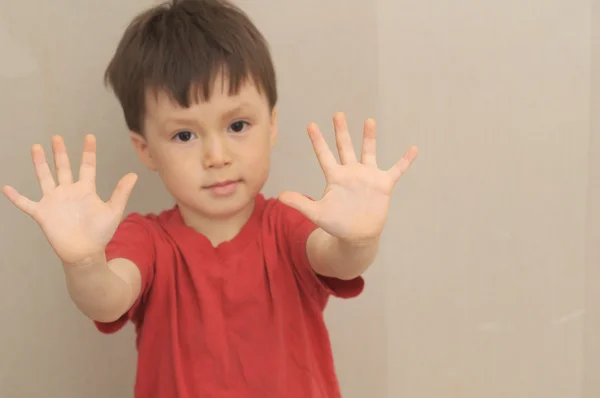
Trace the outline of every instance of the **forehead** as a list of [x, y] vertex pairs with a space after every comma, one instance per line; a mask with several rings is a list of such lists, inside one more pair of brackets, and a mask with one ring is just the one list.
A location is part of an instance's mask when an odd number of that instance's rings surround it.
[[231, 93], [230, 87], [228, 79], [219, 77], [213, 81], [209, 97], [203, 100], [202, 91], [204, 87], [192, 87], [190, 90], [190, 103], [188, 108], [181, 104], [169, 93], [164, 90], [156, 90], [148, 91], [146, 95], [146, 120], [160, 123], [164, 122], [174, 114], [188, 113], [192, 112], [202, 114], [203, 117], [216, 116], [241, 106], [254, 112], [262, 112], [269, 109], [268, 100], [258, 88], [251, 79], [247, 79], [241, 83], [236, 93]]

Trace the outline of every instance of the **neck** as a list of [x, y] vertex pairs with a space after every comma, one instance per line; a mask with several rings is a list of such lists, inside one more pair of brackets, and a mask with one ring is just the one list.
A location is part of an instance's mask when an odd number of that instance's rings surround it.
[[256, 200], [252, 200], [248, 205], [236, 213], [224, 218], [212, 218], [206, 215], [200, 214], [192, 209], [179, 205], [181, 215], [185, 224], [205, 236], [215, 247], [224, 242], [232, 240], [241, 230], [250, 218], [253, 212]]

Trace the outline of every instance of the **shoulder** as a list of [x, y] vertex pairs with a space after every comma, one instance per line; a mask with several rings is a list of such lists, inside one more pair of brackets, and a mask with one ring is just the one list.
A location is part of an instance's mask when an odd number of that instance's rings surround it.
[[318, 227], [301, 212], [283, 203], [278, 198], [271, 198], [266, 201], [263, 216], [264, 221], [263, 225], [273, 230], [278, 237], [290, 241], [305, 241], [310, 233]]
[[118, 226], [113, 237], [112, 242], [119, 241], [126, 241], [132, 244], [144, 242], [160, 240], [161, 236], [167, 235], [165, 227], [168, 223], [172, 216], [174, 209], [170, 209], [159, 213], [150, 213], [144, 214], [136, 212], [132, 212], [125, 216]]
[[282, 202], [277, 198], [270, 198], [265, 201], [263, 217], [268, 219], [274, 222], [295, 224], [309, 221], [307, 217], [297, 210], [287, 205]]
[[132, 212], [125, 216], [118, 227], [131, 225], [132, 226], [136, 226], [142, 228], [148, 228], [153, 229], [158, 228], [162, 228], [172, 222], [176, 212], [177, 212], [176, 208], [172, 208], [158, 213], [146, 213]]
[[165, 247], [171, 247], [171, 241], [168, 236], [165, 226], [170, 218], [173, 209], [156, 214], [154, 213], [143, 214], [135, 212], [130, 213], [121, 221], [108, 244], [106, 248], [106, 254], [108, 259], [117, 258], [125, 258], [130, 260], [140, 266], [154, 262], [158, 253], [163, 252]]

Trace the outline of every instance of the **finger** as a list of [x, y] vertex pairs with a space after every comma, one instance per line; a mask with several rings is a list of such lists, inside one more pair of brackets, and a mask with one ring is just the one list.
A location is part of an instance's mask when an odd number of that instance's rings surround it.
[[37, 203], [32, 201], [19, 193], [17, 190], [9, 186], [4, 186], [2, 190], [3, 194], [18, 208], [25, 213], [34, 218]]
[[361, 159], [361, 163], [368, 165], [376, 166], [376, 122], [372, 119], [368, 119], [364, 125], [363, 139], [362, 146]]
[[86, 181], [91, 183], [95, 183], [96, 173], [96, 137], [90, 134], [85, 137], [83, 150], [81, 163], [79, 175], [79, 180]]
[[73, 181], [73, 177], [70, 163], [64, 140], [61, 136], [56, 136], [52, 138], [52, 145], [54, 156], [54, 160], [57, 180], [58, 184], [71, 184]]
[[400, 178], [409, 168], [418, 155], [418, 147], [412, 146], [395, 165], [390, 168], [388, 172], [395, 184]]
[[325, 174], [326, 174], [336, 166], [337, 162], [335, 158], [323, 136], [316, 124], [313, 123], [308, 126], [308, 132], [315, 154], [320, 165]]
[[347, 164], [352, 163], [357, 161], [352, 142], [351, 137], [349, 133], [346, 118], [344, 113], [339, 112], [335, 114], [333, 119], [335, 132], [336, 142], [341, 164]]
[[318, 216], [318, 207], [317, 203], [307, 197], [306, 196], [296, 192], [284, 191], [279, 196], [279, 200], [286, 205], [297, 210], [308, 218], [313, 222], [317, 222]]
[[46, 157], [43, 148], [37, 144], [32, 147], [31, 152], [32, 158], [34, 165], [36, 174], [42, 193], [45, 194], [56, 187], [56, 184], [53, 177], [46, 159]]
[[129, 173], [122, 178], [117, 185], [108, 203], [114, 211], [120, 214], [124, 212], [129, 198], [136, 183], [137, 179], [137, 175], [133, 173]]

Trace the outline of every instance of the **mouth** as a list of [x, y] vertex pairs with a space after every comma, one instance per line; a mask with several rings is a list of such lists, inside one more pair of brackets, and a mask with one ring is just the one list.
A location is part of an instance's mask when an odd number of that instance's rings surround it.
[[223, 197], [233, 195], [237, 191], [238, 185], [242, 180], [226, 180], [224, 181], [220, 181], [204, 187], [204, 189], [208, 191], [212, 196], [219, 197]]
[[227, 180], [223, 181], [217, 182], [216, 183], [209, 185], [208, 185], [203, 188], [208, 189], [221, 188], [233, 185], [238, 183], [242, 181], [240, 180]]

